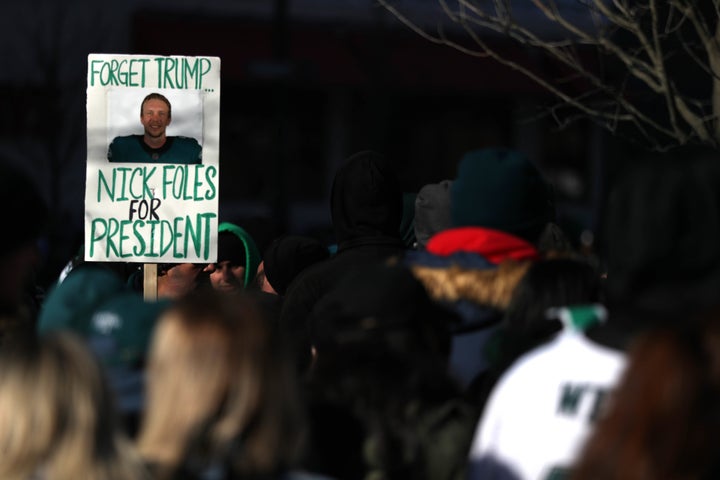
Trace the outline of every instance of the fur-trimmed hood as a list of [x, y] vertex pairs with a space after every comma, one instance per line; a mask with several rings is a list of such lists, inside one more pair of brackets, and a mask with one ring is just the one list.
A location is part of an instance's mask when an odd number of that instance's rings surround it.
[[482, 306], [488, 307], [503, 311], [508, 307], [513, 291], [532, 263], [528, 260], [520, 261], [509, 259], [500, 263], [497, 268], [481, 270], [473, 268], [464, 268], [456, 264], [446, 267], [431, 267], [416, 265], [410, 267], [414, 275], [422, 282], [429, 294], [435, 301], [446, 302], [455, 302], [459, 300], [466, 300]]

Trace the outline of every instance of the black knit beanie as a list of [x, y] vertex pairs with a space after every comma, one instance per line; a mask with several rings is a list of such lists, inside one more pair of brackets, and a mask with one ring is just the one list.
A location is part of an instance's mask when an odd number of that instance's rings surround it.
[[279, 295], [284, 295], [292, 280], [303, 270], [311, 265], [329, 258], [329, 251], [321, 242], [309, 237], [289, 235], [277, 239], [267, 248], [263, 258], [265, 275], [268, 281]]
[[327, 294], [316, 304], [309, 318], [311, 335], [314, 344], [321, 348], [343, 348], [349, 344], [381, 342], [394, 349], [403, 350], [403, 353], [425, 354], [434, 353], [446, 357], [449, 351], [450, 336], [449, 326], [457, 320], [455, 314], [432, 301], [421, 282], [405, 267], [398, 265], [373, 264], [361, 267], [348, 274]]
[[245, 246], [240, 238], [228, 231], [223, 231], [218, 233], [218, 251], [217, 258], [218, 262], [229, 261], [235, 266], [246, 266], [246, 257]]

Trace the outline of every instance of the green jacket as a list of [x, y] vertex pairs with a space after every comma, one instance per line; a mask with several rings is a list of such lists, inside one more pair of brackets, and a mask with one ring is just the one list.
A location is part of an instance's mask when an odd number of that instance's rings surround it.
[[142, 134], [114, 137], [109, 147], [107, 157], [110, 162], [147, 163], [199, 164], [202, 162], [202, 147], [194, 138], [179, 136], [167, 137], [165, 144], [161, 147], [156, 149], [145, 144]]

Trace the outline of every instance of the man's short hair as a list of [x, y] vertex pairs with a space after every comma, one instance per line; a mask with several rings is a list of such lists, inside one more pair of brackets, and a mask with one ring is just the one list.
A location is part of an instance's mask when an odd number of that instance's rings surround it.
[[170, 103], [168, 99], [163, 95], [159, 93], [149, 93], [143, 100], [141, 104], [141, 109], [140, 114], [142, 117], [144, 105], [147, 101], [154, 99], [163, 101], [167, 105], [168, 109], [168, 118], [172, 118], [172, 108]]

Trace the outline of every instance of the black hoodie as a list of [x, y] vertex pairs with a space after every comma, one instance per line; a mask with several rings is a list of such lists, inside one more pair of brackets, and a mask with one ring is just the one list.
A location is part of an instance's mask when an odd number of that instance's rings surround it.
[[352, 156], [336, 171], [331, 194], [331, 206], [332, 220], [339, 251], [361, 244], [385, 244], [397, 246], [400, 239], [399, 228], [402, 217], [402, 191], [397, 180], [388, 163], [381, 155], [370, 151], [363, 151]]
[[307, 360], [310, 350], [307, 338], [307, 319], [316, 302], [335, 286], [341, 278], [356, 267], [381, 262], [392, 256], [401, 254], [404, 248], [399, 231], [402, 214], [402, 189], [387, 160], [377, 153], [369, 151], [363, 151], [348, 158], [336, 173], [333, 184], [331, 198], [332, 219], [338, 245], [338, 250], [336, 255], [305, 270], [291, 284], [286, 295], [281, 315], [281, 325], [284, 332], [288, 334], [297, 348], [301, 359]]

